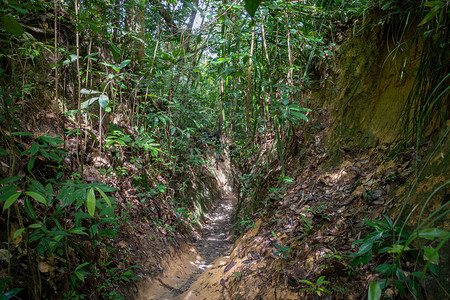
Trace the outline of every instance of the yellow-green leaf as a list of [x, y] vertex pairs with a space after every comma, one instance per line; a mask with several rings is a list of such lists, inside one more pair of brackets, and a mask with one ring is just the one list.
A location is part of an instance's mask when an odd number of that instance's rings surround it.
[[372, 282], [371, 283], [369, 287], [368, 295], [368, 299], [370, 300], [378, 300], [380, 299], [382, 290], [380, 285], [378, 281], [374, 281]]
[[18, 192], [14, 194], [9, 197], [5, 202], [3, 207], [3, 211], [4, 211], [12, 205], [21, 194], [22, 193]]
[[42, 195], [35, 192], [28, 191], [24, 193], [26, 193], [26, 194], [34, 199], [39, 202], [45, 205], [47, 205], [47, 201]]
[[88, 210], [88, 212], [93, 218], [95, 211], [95, 206], [96, 202], [94, 190], [95, 189], [91, 188], [90, 189], [87, 196], [86, 202], [86, 206]]
[[19, 236], [22, 234], [25, 229], [26, 228], [21, 228], [14, 232], [13, 239], [14, 240]]
[[95, 188], [101, 195], [108, 205], [109, 206], [111, 206], [111, 203], [108, 197], [100, 188], [96, 187]]

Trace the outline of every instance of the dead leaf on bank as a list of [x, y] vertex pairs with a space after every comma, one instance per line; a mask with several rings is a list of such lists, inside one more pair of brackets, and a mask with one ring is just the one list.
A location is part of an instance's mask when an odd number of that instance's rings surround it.
[[17, 223], [13, 223], [11, 224], [10, 233], [10, 240], [12, 240], [16, 246], [17, 245], [22, 241], [22, 233], [24, 230], [25, 229], [20, 229], [20, 227]]
[[46, 262], [39, 262], [39, 269], [42, 273], [46, 273], [50, 271], [53, 271], [55, 269], [54, 266], [51, 265]]
[[233, 261], [224, 269], [224, 273], [230, 270], [235, 264], [235, 262]]
[[118, 246], [121, 248], [127, 248], [129, 246], [127, 242], [123, 241], [119, 241]]

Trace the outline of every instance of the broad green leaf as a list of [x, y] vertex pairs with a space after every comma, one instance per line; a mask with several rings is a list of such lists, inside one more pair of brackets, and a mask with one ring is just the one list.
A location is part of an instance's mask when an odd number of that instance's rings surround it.
[[[437, 228], [424, 228], [426, 229], [422, 229], [417, 233], [418, 235], [418, 237], [423, 238], [430, 240], [435, 240], [433, 239], [441, 238], [442, 239], [447, 237], [450, 233]], [[415, 233], [411, 234], [414, 236], [417, 234]]]
[[307, 280], [298, 280], [298, 282], [306, 284], [312, 286], [313, 286], [315, 285], [311, 282]]
[[290, 111], [290, 114], [298, 119], [303, 120], [307, 122], [308, 122], [308, 118], [302, 113], [294, 111]]
[[2, 15], [1, 20], [6, 30], [10, 33], [16, 36], [20, 37], [24, 31], [23, 27], [17, 21], [14, 17], [10, 16], [6, 15], [8, 16], [3, 16]]
[[25, 192], [26, 194], [34, 199], [39, 202], [45, 205], [47, 205], [47, 201], [41, 194], [34, 192], [29, 191]]
[[358, 251], [358, 255], [362, 255], [362, 254], [366, 253], [372, 249], [373, 245], [372, 243], [365, 243], [361, 245]]
[[[116, 68], [116, 65], [105, 62], [104, 62], [99, 63], [108, 67], [115, 68]], [[102, 85], [101, 84], [101, 89], [104, 90], [104, 86]]]
[[387, 274], [391, 269], [391, 265], [389, 264], [382, 264], [376, 267], [375, 271], [383, 274]]
[[90, 54], [86, 56], [85, 57], [85, 58], [89, 58], [94, 59], [92, 58], [100, 54], [99, 53], [99, 52], [95, 52]]
[[330, 282], [325, 280], [325, 276], [321, 276], [317, 279], [316, 284], [317, 286], [323, 284], [329, 284]]
[[424, 274], [423, 275], [423, 271], [415, 271], [417, 272], [412, 272], [410, 275], [417, 278], [422, 278]]
[[432, 263], [438, 263], [439, 258], [439, 254], [437, 250], [435, 248], [431, 247], [425, 247], [424, 250], [424, 256], [425, 260], [428, 260]]
[[364, 222], [371, 227], [372, 227], [378, 230], [382, 228], [378, 227], [380, 226], [378, 225], [372, 221], [365, 219], [363, 219]]
[[429, 269], [434, 275], [439, 276], [439, 266], [438, 264], [430, 263], [429, 265]]
[[393, 222], [388, 216], [384, 215], [383, 216], [383, 217], [388, 224], [389, 224], [392, 229], [393, 226]]
[[21, 194], [20, 192], [16, 192], [16, 193], [10, 196], [5, 202], [3, 206], [3, 211], [4, 211], [12, 205]]
[[86, 199], [86, 206], [88, 210], [89, 215], [92, 217], [94, 216], [95, 210], [95, 206], [96, 202], [94, 190], [93, 188], [90, 188]]
[[120, 65], [120, 69], [125, 68], [131, 61], [129, 58], [128, 60], [124, 60]]
[[309, 112], [312, 111], [311, 109], [302, 107], [298, 107], [296, 104], [292, 104], [287, 106], [290, 110], [301, 111]]
[[48, 152], [49, 158], [50, 158], [58, 162], [60, 162], [62, 159], [62, 157], [61, 157], [54, 152], [53, 151], [49, 151], [51, 152]]
[[111, 203], [108, 197], [99, 187], [95, 187], [95, 188], [101, 195], [108, 205], [109, 206], [111, 206]]
[[390, 284], [390, 280], [388, 279], [382, 279], [378, 281], [378, 283], [381, 288], [382, 289], [383, 289], [387, 288]]
[[0, 180], [0, 184], [6, 184], [14, 182], [19, 180], [23, 178], [23, 176], [16, 176], [12, 177], [8, 177], [4, 179]]
[[83, 231], [87, 228], [81, 227], [79, 228], [74, 228], [68, 231], [69, 233], [76, 234], [89, 235], [85, 232]]
[[404, 281], [406, 278], [405, 273], [401, 268], [400, 266], [396, 265], [394, 265], [395, 273], [398, 279], [402, 281]]
[[10, 299], [17, 295], [22, 289], [23, 288], [14, 288], [10, 290], [3, 293], [4, 299]]
[[32, 191], [37, 192], [41, 194], [46, 194], [46, 191], [44, 187], [39, 181], [33, 180], [32, 180], [30, 185], [29, 186], [29, 190]]
[[117, 46], [114, 43], [110, 42], [109, 46], [112, 54], [114, 58], [114, 59], [117, 63], [119, 60], [119, 56], [120, 58], [121, 53]]
[[86, 262], [78, 266], [75, 270], [77, 271], [81, 269], [89, 264], [89, 262]]
[[78, 271], [74, 271], [74, 273], [77, 277], [79, 279], [83, 282], [84, 282], [84, 275], [86, 275]]
[[391, 251], [393, 247], [389, 246], [385, 247], [384, 247], [377, 251], [379, 252], [376, 253], [380, 254], [385, 253]]
[[24, 136], [35, 136], [31, 133], [25, 132], [14, 132], [12, 133], [11, 134], [11, 135]]
[[19, 236], [24, 232], [26, 228], [21, 228], [15, 231], [13, 236], [13, 240], [17, 238]]
[[364, 242], [369, 243], [369, 242], [372, 243], [380, 240], [383, 235], [383, 232], [380, 232], [376, 231], [371, 233], [365, 237]]
[[63, 63], [68, 64], [69, 64], [78, 60], [78, 56], [75, 54], [70, 54], [68, 59]]
[[36, 219], [36, 215], [32, 206], [31, 203], [30, 199], [27, 196], [24, 201], [24, 207], [26, 212], [28, 216], [34, 220]]
[[59, 136], [54, 137], [52, 136], [47, 135], [43, 135], [39, 137], [39, 139], [44, 141], [51, 145], [56, 146], [60, 144], [63, 144], [64, 142], [63, 140], [59, 138]]
[[353, 245], [360, 244], [366, 241], [364, 239], [360, 239], [355, 241], [351, 244]]
[[249, 15], [253, 18], [255, 14], [257, 9], [259, 6], [261, 2], [261, 0], [244, 0], [245, 2], [245, 8]]
[[29, 172], [33, 169], [36, 158], [36, 156], [32, 156], [30, 160], [28, 161], [27, 165], [27, 169]]
[[212, 64], [214, 64], [227, 63], [231, 61], [231, 58], [221, 58], [223, 57], [219, 58], [215, 61], [212, 62]]
[[40, 148], [38, 143], [33, 143], [33, 145], [31, 147], [30, 152], [31, 156], [33, 156], [39, 151], [39, 147]]
[[103, 109], [107, 107], [109, 103], [109, 99], [107, 95], [105, 94], [103, 94], [98, 97], [99, 104]]
[[440, 11], [441, 8], [439, 7], [434, 7], [424, 18], [419, 24], [418, 26], [421, 26], [425, 24], [435, 17]]
[[368, 300], [378, 300], [380, 299], [382, 290], [380, 285], [378, 281], [372, 281], [369, 287], [368, 296]]
[[407, 246], [399, 244], [394, 244], [391, 250], [387, 251], [390, 253], [399, 253], [410, 250], [411, 249]]
[[81, 106], [82, 109], [86, 109], [86, 108], [100, 98], [98, 97], [94, 97], [92, 98], [87, 100], [82, 103]]

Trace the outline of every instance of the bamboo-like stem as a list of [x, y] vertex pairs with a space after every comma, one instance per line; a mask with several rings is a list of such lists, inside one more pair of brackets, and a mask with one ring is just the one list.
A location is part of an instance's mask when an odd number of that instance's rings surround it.
[[253, 25], [252, 30], [252, 35], [250, 51], [249, 65], [248, 70], [247, 79], [248, 83], [247, 90], [246, 113], [247, 131], [251, 130], [250, 129], [250, 107], [251, 91], [251, 87], [252, 83], [251, 80], [252, 60], [253, 53], [254, 49], [255, 31], [255, 28]]
[[[291, 38], [290, 27], [288, 23], [287, 28], [287, 43], [288, 53], [289, 67], [288, 71], [287, 76], [288, 85], [292, 87], [293, 85], [293, 58], [291, 48]], [[286, 20], [290, 20], [289, 19], [288, 15], [285, 9], [284, 12], [284, 13]]]
[[267, 62], [270, 67], [270, 60], [268, 54], [266, 38], [265, 33], [264, 18], [263, 14], [262, 9], [260, 10], [261, 16], [261, 28], [263, 40], [264, 51]]
[[[78, 0], [75, 0], [75, 4], [76, 26], [76, 51], [77, 61], [76, 65], [77, 71], [78, 86], [77, 95], [77, 120], [78, 126], [81, 132], [81, 80], [80, 65], [79, 61], [80, 57], [80, 51], [79, 46], [80, 48], [79, 35], [78, 27], [79, 19], [79, 4]], [[80, 141], [79, 134], [77, 134], [77, 160], [80, 167], [81, 175], [83, 178], [83, 163], [84, 165], [83, 153], [80, 148]]]
[[58, 92], [59, 78], [59, 74], [57, 65], [58, 59], [58, 32], [57, 28], [58, 12], [58, 1], [54, 1], [54, 12], [55, 16], [54, 21], [54, 52], [55, 74], [55, 92], [56, 114], [56, 118], [59, 126], [60, 119], [59, 108], [59, 97]]

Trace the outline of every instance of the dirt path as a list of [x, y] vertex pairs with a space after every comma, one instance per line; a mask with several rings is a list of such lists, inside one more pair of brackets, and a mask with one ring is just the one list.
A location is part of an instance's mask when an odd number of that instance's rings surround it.
[[163, 275], [155, 279], [148, 280], [139, 284], [138, 300], [186, 299], [183, 295], [204, 271], [210, 267], [212, 263], [218, 258], [228, 254], [232, 245], [229, 233], [232, 224], [233, 206], [234, 198], [224, 198], [217, 202], [206, 216], [206, 221], [202, 230], [202, 238], [192, 245], [186, 245], [169, 261], [163, 266], [164, 270]]

